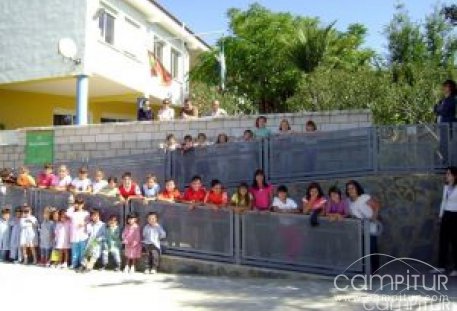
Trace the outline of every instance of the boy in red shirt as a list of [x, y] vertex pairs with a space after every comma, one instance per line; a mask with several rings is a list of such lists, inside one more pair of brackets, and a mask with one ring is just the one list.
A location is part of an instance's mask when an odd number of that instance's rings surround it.
[[[194, 176], [191, 181], [190, 186], [186, 189], [184, 193], [181, 201], [184, 203], [188, 203], [193, 204], [203, 203], [206, 196], [206, 191], [202, 184], [202, 180], [200, 176]], [[192, 205], [191, 208], [192, 208], [196, 207]]]

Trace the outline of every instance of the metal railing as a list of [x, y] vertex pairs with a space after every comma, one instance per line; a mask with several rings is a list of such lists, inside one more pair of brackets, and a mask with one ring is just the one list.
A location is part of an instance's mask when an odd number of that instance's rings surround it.
[[[177, 256], [296, 271], [312, 272], [324, 274], [353, 273], [366, 273], [370, 271], [370, 262], [362, 259], [370, 251], [368, 226], [359, 220], [353, 219], [331, 222], [322, 217], [319, 226], [311, 226], [309, 216], [272, 213], [249, 212], [242, 214], [237, 214], [230, 208], [215, 210], [205, 207], [190, 209], [188, 205], [134, 199], [125, 204], [114, 199], [95, 195], [83, 195], [88, 209], [96, 208], [100, 210], [102, 220], [106, 222], [111, 215], [118, 216], [122, 227], [127, 214], [133, 212], [138, 215], [141, 227], [145, 225], [149, 212], [157, 212], [161, 223], [167, 233], [167, 237], [164, 241], [164, 252]], [[59, 209], [69, 208], [68, 199], [70, 194], [66, 192], [58, 192], [39, 189], [22, 189], [18, 187], [5, 187], [4, 191], [0, 191], [0, 199], [1, 207], [9, 205], [13, 208], [27, 203], [31, 206], [36, 217], [41, 221], [44, 207], [49, 206]]]
[[322, 217], [318, 226], [310, 226], [310, 216], [302, 215], [248, 212], [241, 216], [242, 232], [242, 245], [241, 262], [261, 266], [326, 273], [338, 273], [347, 269], [347, 273], [360, 273], [364, 271], [364, 265], [369, 264], [361, 259], [366, 255], [368, 250], [364, 246], [366, 236], [364, 232], [364, 224], [358, 219], [349, 219], [342, 221], [332, 222]]
[[[184, 187], [194, 175], [201, 175], [206, 185], [214, 178], [220, 179], [227, 188], [233, 188], [242, 181], [249, 182], [255, 169], [260, 168], [264, 169], [270, 182], [275, 183], [285, 182], [289, 183], [324, 178], [360, 176], [382, 172], [431, 172], [442, 169], [451, 164], [457, 165], [457, 124], [450, 129], [448, 124], [382, 126], [323, 132], [277, 135], [263, 140], [250, 142], [233, 142], [226, 144], [197, 147], [185, 152], [179, 150], [168, 152], [158, 149], [151, 149], [149, 153], [114, 157], [86, 159], [82, 161], [66, 161], [55, 164], [67, 164], [75, 175], [79, 167], [84, 165], [93, 170], [100, 168], [104, 170], [106, 176], [121, 176], [124, 171], [131, 171], [136, 180], [140, 180], [150, 173], [155, 174], [161, 182], [168, 178], [174, 178], [180, 188]], [[39, 167], [32, 167], [33, 173], [38, 173]]]
[[230, 262], [234, 260], [234, 234], [233, 211], [230, 209], [215, 211], [209, 208], [201, 207], [190, 211], [188, 204], [173, 204], [161, 202], [145, 202], [142, 200], [131, 200], [130, 211], [139, 215], [141, 225], [145, 224], [149, 212], [154, 212], [158, 213], [162, 225], [167, 233], [167, 237], [164, 243], [167, 253], [196, 258], [209, 259], [213, 259]]
[[185, 152], [178, 150], [171, 153], [172, 172], [171, 175], [180, 187], [184, 187], [190, 180], [192, 176], [199, 175], [208, 183], [213, 177], [220, 180], [228, 187], [234, 187], [241, 181], [250, 180], [253, 169], [262, 167], [262, 141], [256, 141], [254, 142], [237, 142], [225, 144], [202, 147], [197, 147]]

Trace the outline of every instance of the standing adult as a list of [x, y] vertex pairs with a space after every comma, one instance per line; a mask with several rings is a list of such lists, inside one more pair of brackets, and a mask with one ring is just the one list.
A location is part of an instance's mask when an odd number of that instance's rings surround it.
[[183, 107], [181, 110], [180, 115], [182, 119], [187, 119], [189, 120], [196, 119], [199, 117], [198, 108], [192, 105], [194, 104], [192, 102], [190, 98], [186, 98], [184, 102]]
[[446, 268], [449, 250], [450, 245], [452, 249], [452, 270], [449, 276], [457, 276], [457, 229], [457, 191], [456, 187], [457, 177], [457, 167], [449, 167], [446, 172], [445, 180], [446, 182], [444, 187], [439, 216], [440, 220], [439, 249], [439, 262], [437, 272], [444, 273]]
[[455, 81], [451, 80], [446, 80], [442, 85], [443, 99], [438, 103], [434, 106], [434, 111], [437, 116], [437, 123], [452, 123], [457, 121], [456, 116], [457, 92], [457, 85]]
[[138, 110], [137, 116], [137, 120], [140, 121], [149, 121], [153, 120], [153, 113], [148, 99], [146, 98], [145, 97], [142, 101], [140, 106]]
[[161, 121], [170, 121], [174, 119], [175, 117], [175, 111], [174, 109], [170, 107], [171, 103], [170, 99], [166, 98], [168, 99], [164, 99], [162, 103], [162, 108], [159, 110], [158, 115], [158, 119]]
[[[435, 105], [434, 110], [437, 117], [437, 123], [442, 125], [439, 127], [440, 139], [440, 150], [443, 162], [447, 164], [448, 156], [448, 140], [452, 135], [452, 129], [453, 123], [457, 121], [456, 116], [457, 92], [457, 86], [455, 81], [451, 80], [446, 80], [442, 85], [443, 99], [439, 103]], [[449, 124], [449, 128], [444, 125]]]
[[211, 114], [210, 116], [214, 118], [224, 117], [228, 115], [228, 114], [225, 109], [220, 108], [220, 102], [217, 100], [213, 100], [212, 103], [212, 107]]

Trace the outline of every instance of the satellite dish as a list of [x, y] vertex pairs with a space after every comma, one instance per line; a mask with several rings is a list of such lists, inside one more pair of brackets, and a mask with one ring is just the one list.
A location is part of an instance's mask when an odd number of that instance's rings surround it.
[[59, 54], [60, 54], [66, 58], [68, 58], [74, 60], [78, 52], [76, 44], [73, 39], [69, 38], [63, 38], [59, 40], [58, 45], [58, 50]]

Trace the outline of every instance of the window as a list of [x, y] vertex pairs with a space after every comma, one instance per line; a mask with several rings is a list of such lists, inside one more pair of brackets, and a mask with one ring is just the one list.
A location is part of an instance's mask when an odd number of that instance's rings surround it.
[[118, 123], [125, 122], [129, 122], [132, 120], [125, 119], [109, 118], [104, 118], [103, 116], [100, 120], [101, 123]]
[[163, 64], [163, 57], [164, 43], [158, 39], [156, 36], [154, 39], [154, 54], [157, 60], [159, 60], [159, 62]]
[[179, 75], [180, 67], [179, 69], [180, 59], [180, 53], [177, 51], [172, 49], [171, 52], [171, 61], [170, 68], [171, 74], [173, 79], [179, 79]]
[[140, 49], [142, 40], [141, 39], [141, 29], [139, 25], [135, 22], [129, 18], [125, 18], [125, 25], [124, 27], [125, 35], [123, 35], [124, 51], [131, 55], [136, 57], [141, 53]]
[[115, 20], [115, 16], [112, 14], [106, 11], [106, 9], [101, 9], [99, 16], [99, 25], [100, 35], [104, 42], [111, 44], [114, 44], [114, 36]]
[[53, 124], [54, 126], [58, 126], [71, 125], [76, 124], [76, 116], [71, 114], [54, 114], [53, 117]]

